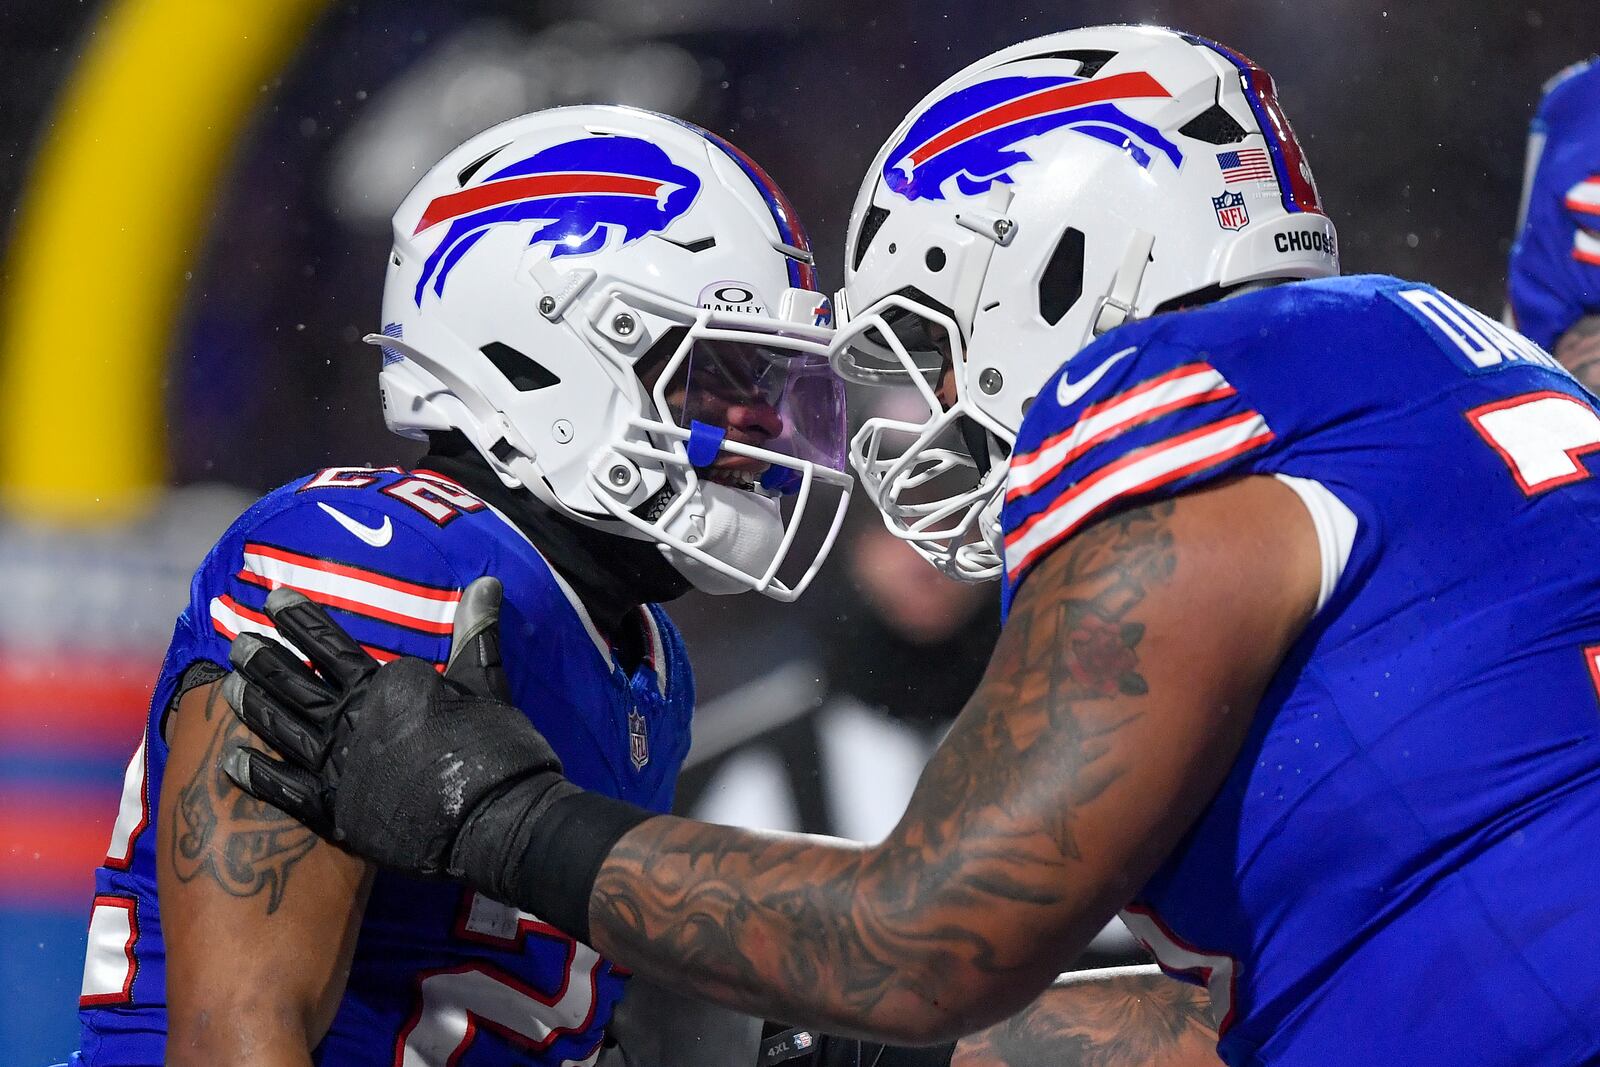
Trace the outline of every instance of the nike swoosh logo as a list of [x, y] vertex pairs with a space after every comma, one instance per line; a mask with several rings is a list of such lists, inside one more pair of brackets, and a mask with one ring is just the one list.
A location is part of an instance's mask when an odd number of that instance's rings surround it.
[[325, 503], [319, 501], [318, 506], [346, 530], [372, 547], [381, 548], [389, 544], [392, 538], [393, 530], [390, 516], [384, 516], [382, 523], [375, 527], [361, 523], [339, 510]]
[[1080, 399], [1120, 360], [1137, 351], [1137, 347], [1128, 347], [1103, 360], [1101, 364], [1078, 382], [1070, 382], [1066, 374], [1059, 380], [1056, 395], [1058, 405], [1064, 408], [1072, 405]]

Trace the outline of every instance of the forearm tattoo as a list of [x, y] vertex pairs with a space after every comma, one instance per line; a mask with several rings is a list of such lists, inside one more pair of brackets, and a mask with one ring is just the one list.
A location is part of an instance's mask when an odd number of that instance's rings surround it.
[[1557, 343], [1554, 353], [1560, 363], [1574, 375], [1578, 381], [1592, 392], [1600, 393], [1600, 315], [1591, 315], [1581, 319], [1570, 327]]
[[[1074, 831], [1079, 809], [1103, 793], [1126, 769], [1109, 754], [1111, 737], [1135, 718], [1148, 685], [1140, 669], [1141, 608], [1151, 588], [1169, 581], [1176, 566], [1168, 502], [1125, 512], [1072, 539], [1041, 563], [1020, 592], [986, 676], [922, 776], [902, 822], [882, 846], [853, 847], [662, 818], [646, 821], [621, 840], [603, 865], [591, 899], [591, 932], [600, 951], [649, 964], [693, 989], [753, 1014], [794, 1019], [870, 1036], [910, 1007], [942, 1012], [941, 991], [965, 979], [1037, 981], [1038, 943], [991, 920], [995, 913], [1058, 906], [1068, 899], [1081, 846]], [[913, 973], [906, 961], [924, 961]]]
[[1138, 974], [1050, 989], [1033, 1004], [1011, 1018], [961, 1041], [953, 1061], [954, 1067], [1153, 1067], [1160, 1065], [1216, 1062], [1216, 1031], [1209, 1017], [1209, 997], [1203, 989], [1157, 974]]
[[220, 684], [214, 684], [203, 708], [204, 721], [214, 724], [207, 748], [193, 776], [182, 788], [173, 809], [170, 858], [177, 877], [186, 884], [203, 875], [232, 896], [248, 898], [267, 893], [267, 915], [275, 912], [282, 902], [292, 867], [318, 844], [318, 837], [291, 817], [239, 790], [222, 769], [222, 756], [233, 749], [252, 740], [247, 730], [222, 699]]

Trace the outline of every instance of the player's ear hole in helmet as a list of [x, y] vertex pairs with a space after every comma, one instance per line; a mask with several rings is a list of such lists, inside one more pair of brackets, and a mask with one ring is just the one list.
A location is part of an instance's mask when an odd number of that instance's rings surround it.
[[1039, 313], [1045, 322], [1054, 327], [1083, 295], [1084, 255], [1085, 234], [1075, 227], [1067, 226], [1041, 275], [1038, 287]]
[[481, 351], [500, 372], [517, 390], [525, 392], [549, 387], [559, 384], [560, 380], [555, 374], [532, 358], [502, 342], [489, 342], [481, 347]]

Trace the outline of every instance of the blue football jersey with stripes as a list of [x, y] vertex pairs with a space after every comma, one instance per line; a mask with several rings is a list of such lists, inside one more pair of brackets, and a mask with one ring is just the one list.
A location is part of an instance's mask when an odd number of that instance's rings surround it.
[[1508, 274], [1509, 297], [1517, 328], [1548, 349], [1581, 317], [1600, 312], [1600, 59], [1571, 67], [1550, 81], [1533, 123], [1530, 136], [1529, 169], [1521, 229], [1512, 250]]
[[[572, 591], [509, 519], [450, 479], [422, 470], [333, 468], [275, 490], [245, 512], [204, 560], [195, 577], [154, 692], [145, 738], [130, 767], [110, 850], [97, 875], [81, 1004], [83, 1065], [160, 1065], [166, 1029], [164, 952], [157, 890], [155, 813], [168, 755], [161, 722], [184, 673], [200, 660], [226, 666], [231, 637], [241, 632], [276, 635], [262, 607], [271, 588], [290, 585], [331, 609], [332, 616], [381, 661], [408, 654], [444, 666], [460, 590], [478, 576], [495, 575], [505, 586], [500, 635], [513, 699], [549, 739], [577, 784], [659, 811], [669, 810], [677, 772], [688, 750], [693, 683], [682, 642], [663, 611], [648, 605], [636, 617], [647, 655], [631, 673], [619, 664]], [[313, 1062], [321, 1066], [486, 1067], [592, 1062], [625, 979], [608, 961], [532, 917], [451, 883], [415, 880], [385, 872], [377, 874], [361, 921], [345, 995]], [[310, 842], [297, 832], [259, 842], [249, 863], [220, 876], [264, 910]], [[204, 833], [212, 795], [205, 788], [184, 788], [175, 807], [171, 840]]]
[[1600, 583], [1593, 554], [1600, 528], [1600, 486], [1585, 463], [1600, 442], [1596, 400], [1529, 340], [1425, 285], [1371, 276], [1288, 284], [1115, 329], [1082, 351], [1041, 390], [1016, 440], [1004, 513], [1007, 606], [1050, 550], [1109, 512], [1250, 474], [1319, 482], [1355, 519], [1342, 572], [1265, 692], [1240, 755], [1217, 795], [1123, 916], [1171, 973], [1208, 985], [1221, 1028], [1220, 1053], [1230, 1065], [1388, 1063], [1510, 1066], [1600, 1063], [1600, 971], [1588, 957], [1600, 937]]

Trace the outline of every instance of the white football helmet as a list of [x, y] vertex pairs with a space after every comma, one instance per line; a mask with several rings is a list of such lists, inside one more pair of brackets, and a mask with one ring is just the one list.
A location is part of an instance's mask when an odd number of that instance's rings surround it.
[[1007, 460], [1023, 415], [1046, 379], [1094, 338], [1129, 320], [1216, 298], [1247, 283], [1338, 274], [1334, 227], [1323, 212], [1304, 156], [1278, 105], [1271, 77], [1238, 53], [1202, 39], [1154, 27], [1109, 26], [1053, 34], [999, 51], [950, 78], [915, 107], [876, 156], [851, 213], [833, 361], [845, 378], [869, 384], [910, 386], [898, 412], [867, 420], [851, 443], [851, 462], [889, 527], [947, 575], [976, 582], [1001, 573], [998, 520]]
[[[557, 108], [513, 119], [474, 137], [432, 167], [394, 215], [394, 243], [383, 298], [383, 334], [367, 337], [384, 348], [380, 383], [387, 424], [409, 438], [451, 428], [463, 432], [507, 486], [524, 488], [567, 517], [608, 532], [658, 542], [670, 563], [710, 593], [755, 590], [790, 601], [813, 579], [837, 532], [852, 484], [845, 467], [843, 384], [827, 364], [832, 304], [816, 290], [809, 242], [784, 195], [751, 160], [725, 141], [685, 122], [622, 106]], [[814, 512], [818, 529], [789, 560], [801, 523]]]

